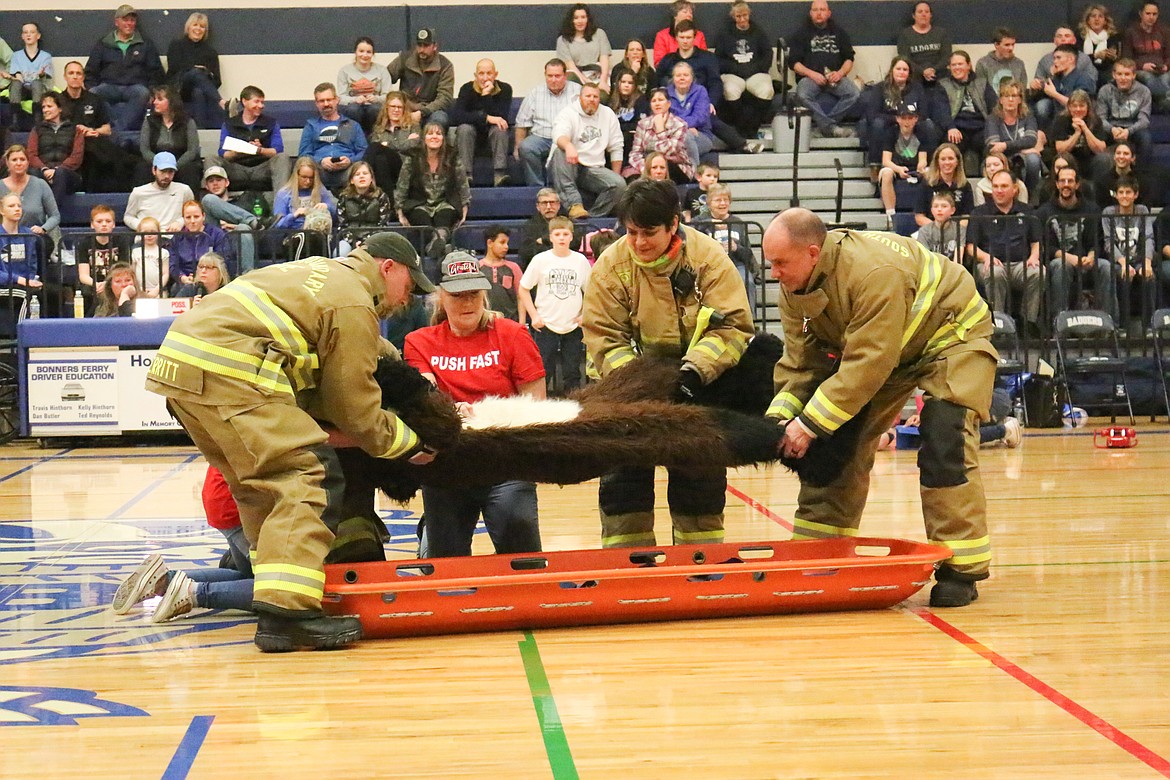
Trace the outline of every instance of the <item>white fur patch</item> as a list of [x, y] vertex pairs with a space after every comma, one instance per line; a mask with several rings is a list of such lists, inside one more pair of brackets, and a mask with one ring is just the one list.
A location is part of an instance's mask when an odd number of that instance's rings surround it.
[[488, 397], [470, 405], [470, 410], [464, 417], [464, 426], [473, 429], [500, 428], [511, 428], [531, 425], [570, 422], [579, 415], [581, 408], [578, 402], [567, 400], [537, 400], [522, 395], [508, 398]]

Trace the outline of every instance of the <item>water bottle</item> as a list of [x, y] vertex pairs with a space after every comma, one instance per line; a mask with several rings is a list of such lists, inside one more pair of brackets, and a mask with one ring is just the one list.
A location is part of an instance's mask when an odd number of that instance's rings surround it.
[[262, 218], [264, 215], [264, 205], [258, 196], [254, 201], [252, 208], [253, 214], [258, 218]]
[[29, 300], [28, 315], [28, 319], [40, 319], [40, 310], [41, 312], [39, 297], [34, 296]]
[[76, 319], [84, 318], [84, 300], [81, 291], [77, 290], [74, 295], [73, 306], [73, 317]]

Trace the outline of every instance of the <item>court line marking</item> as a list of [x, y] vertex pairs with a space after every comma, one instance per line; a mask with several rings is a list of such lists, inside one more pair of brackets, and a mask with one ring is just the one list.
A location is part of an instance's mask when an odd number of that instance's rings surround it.
[[[1170, 779], [1170, 761], [1123, 732], [1104, 719], [1071, 699], [1019, 666], [938, 616], [927, 608], [898, 606], [891, 608], [909, 612], [974, 652], [1014, 679], [1057, 706], [1164, 776]], [[764, 505], [729, 484], [728, 491], [770, 519], [791, 530], [791, 524]]]
[[983, 644], [926, 608], [918, 607], [901, 608], [914, 615], [977, 654], [1014, 679], [1049, 701], [1133, 756], [1164, 776], [1170, 778], [1170, 761], [1123, 732], [1101, 717], [1071, 699], [1000, 654]]
[[[164, 482], [170, 479], [198, 458], [200, 454], [196, 452], [174, 465], [163, 475], [156, 479], [105, 518], [103, 523], [119, 519], [122, 515], [156, 489]], [[88, 537], [98, 532], [99, 523], [94, 523], [88, 531], [77, 538], [70, 540], [70, 545], [57, 551], [40, 562], [25, 574], [32, 577], [39, 566], [47, 566], [66, 559], [87, 541]], [[0, 606], [8, 602], [31, 583], [17, 584], [7, 595], [0, 599]], [[30, 464], [25, 470], [37, 464]]]
[[195, 759], [210, 729], [214, 716], [195, 716], [192, 720], [173, 756], [162, 776], [162, 780], [182, 780], [188, 777]]
[[524, 632], [524, 638], [518, 644], [553, 777], [557, 780], [576, 780], [579, 776], [575, 766], [564, 730], [533, 633], [529, 630]]
[[71, 451], [70, 449], [65, 449], [51, 455], [44, 456], [36, 459], [31, 463], [15, 471], [0, 477], [0, 484], [26, 472], [37, 466], [52, 460], [62, 459], [64, 455]]
[[750, 507], [787, 530], [795, 531], [792, 523], [774, 512], [768, 507], [740, 490], [729, 483], [727, 486], [727, 491]]

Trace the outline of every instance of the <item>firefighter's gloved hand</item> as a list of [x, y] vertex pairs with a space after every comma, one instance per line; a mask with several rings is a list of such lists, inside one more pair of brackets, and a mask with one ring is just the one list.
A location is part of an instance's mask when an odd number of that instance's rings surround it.
[[679, 371], [678, 378], [678, 385], [675, 392], [675, 400], [682, 403], [693, 403], [702, 387], [703, 387], [703, 382], [701, 377], [697, 371], [690, 367], [684, 367]]

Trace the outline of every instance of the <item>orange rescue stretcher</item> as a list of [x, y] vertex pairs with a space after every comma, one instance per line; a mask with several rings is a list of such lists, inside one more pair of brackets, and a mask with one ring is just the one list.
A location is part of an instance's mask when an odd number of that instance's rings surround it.
[[898, 604], [929, 583], [935, 563], [951, 555], [946, 547], [896, 539], [872, 538], [835, 538], [822, 540], [670, 546], [387, 561], [326, 566], [324, 610], [331, 615], [352, 615], [360, 618], [365, 638], [378, 638], [807, 612], [880, 609]]

